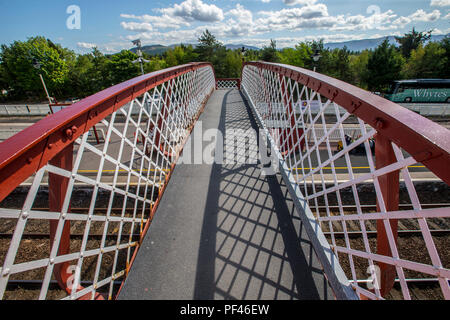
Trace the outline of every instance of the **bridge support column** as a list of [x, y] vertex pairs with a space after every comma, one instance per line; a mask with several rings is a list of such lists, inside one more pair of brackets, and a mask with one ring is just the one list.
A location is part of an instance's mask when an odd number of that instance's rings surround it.
[[[387, 212], [394, 211], [398, 211], [399, 207], [399, 171], [395, 171], [378, 178], [383, 198]], [[391, 141], [380, 134], [377, 134], [376, 139], [375, 153], [376, 155], [376, 164], [377, 170], [397, 162]], [[396, 276], [396, 270], [394, 266], [382, 263], [378, 263], [381, 272], [379, 281], [380, 285], [380, 292], [383, 297], [389, 294], [394, 285]], [[377, 253], [386, 256], [392, 256], [388, 238], [383, 220], [377, 220]], [[398, 220], [390, 219], [390, 224], [395, 241], [397, 242], [398, 232]], [[380, 203], [377, 200], [377, 210], [381, 211]]]
[[[55, 174], [49, 173], [49, 208], [51, 212], [61, 212], [68, 187], [69, 179]], [[50, 164], [65, 170], [71, 171], [73, 166], [73, 144], [71, 144], [54, 158], [50, 162]], [[70, 265], [67, 261], [66, 263], [55, 265], [53, 273], [61, 288], [68, 291], [67, 282], [71, 275], [68, 271]], [[65, 222], [59, 245], [58, 256], [69, 254], [70, 250], [70, 222]], [[55, 239], [59, 221], [52, 220], [50, 223], [50, 242], [52, 246]]]
[[[69, 179], [56, 174], [49, 173], [49, 208], [51, 212], [60, 212], [62, 211], [69, 183]], [[70, 284], [70, 280], [74, 275], [71, 271], [71, 266], [70, 262], [65, 262], [54, 266], [53, 274], [58, 282], [59, 286], [69, 294], [71, 294], [73, 289]], [[71, 172], [73, 168], [73, 143], [63, 150], [49, 162], [52, 165]], [[66, 255], [70, 253], [70, 222], [66, 221], [64, 225], [60, 240], [58, 251], [58, 256]], [[59, 221], [53, 219], [50, 223], [50, 241], [52, 247], [53, 245], [57, 231]], [[79, 300], [90, 300], [92, 295], [88, 293]], [[103, 300], [104, 298], [98, 292], [95, 296], [95, 300]], [[79, 285], [77, 291], [85, 289]]]

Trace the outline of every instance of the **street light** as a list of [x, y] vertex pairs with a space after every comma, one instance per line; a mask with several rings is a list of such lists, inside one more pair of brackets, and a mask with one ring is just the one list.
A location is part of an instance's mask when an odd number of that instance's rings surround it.
[[[39, 75], [44, 88], [46, 94], [49, 101], [49, 105], [51, 105], [53, 103], [52, 99], [49, 94], [47, 88], [45, 84], [45, 82], [41, 73], [39, 71]], [[41, 64], [36, 58], [33, 58], [32, 61], [33, 67], [40, 71], [42, 65]]]
[[142, 75], [146, 74], [144, 72], [143, 64], [144, 62], [146, 63], [150, 62], [150, 61], [143, 58], [142, 49], [141, 51], [142, 47], [141, 41], [142, 40], [138, 39], [131, 42], [137, 47], [137, 51], [138, 59], [132, 62], [133, 63], [140, 63]]
[[319, 50], [315, 50], [315, 52], [313, 56], [312, 57], [312, 58], [315, 63], [313, 72], [314, 71], [315, 73], [316, 69], [316, 65], [317, 63], [320, 59], [322, 57]]
[[241, 48], [242, 56], [242, 65], [244, 63], [245, 57], [246, 48], [244, 46]]

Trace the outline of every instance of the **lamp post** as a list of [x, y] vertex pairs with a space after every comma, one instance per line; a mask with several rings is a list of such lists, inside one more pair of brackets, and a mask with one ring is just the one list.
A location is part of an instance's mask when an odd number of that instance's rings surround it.
[[137, 47], [137, 51], [138, 59], [132, 62], [133, 63], [140, 63], [142, 75], [144, 75], [145, 74], [143, 66], [144, 62], [146, 63], [151, 62], [143, 58], [142, 47], [141, 41], [142, 40], [138, 39], [131, 42]]
[[314, 62], [314, 67], [313, 71], [316, 72], [317, 63], [320, 59], [322, 57], [319, 50], [315, 50], [315, 52], [313, 56], [312, 57], [312, 58]]
[[[45, 91], [47, 98], [49, 100], [49, 104], [50, 106], [53, 102], [52, 99], [49, 94], [44, 80], [42, 75], [41, 72], [39, 72], [39, 75]], [[40, 70], [41, 68], [41, 63], [35, 58], [34, 57], [32, 62], [34, 67], [35, 68], [40, 71]]]
[[242, 56], [242, 65], [244, 63], [245, 57], [246, 48], [244, 46], [241, 48]]

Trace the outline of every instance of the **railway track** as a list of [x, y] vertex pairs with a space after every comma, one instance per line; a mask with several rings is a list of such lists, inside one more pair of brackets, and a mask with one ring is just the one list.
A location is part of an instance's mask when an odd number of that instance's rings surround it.
[[[415, 299], [439, 299], [440, 286], [437, 279], [412, 275], [406, 280]], [[28, 278], [12, 279], [8, 282], [7, 291], [10, 297], [24, 294], [20, 292], [39, 293], [43, 280], [38, 276]], [[411, 244], [423, 235], [419, 227], [410, 221], [407, 225], [399, 223], [398, 237], [400, 242]], [[46, 244], [50, 238], [47, 224], [38, 225], [38, 229], [34, 227], [32, 231], [23, 234], [23, 240], [41, 245]], [[434, 224], [430, 221], [430, 231], [433, 238], [450, 239], [450, 223], [448, 219]], [[333, 232], [329, 231], [328, 224], [323, 224], [324, 235], [331, 241], [332, 237], [337, 241], [344, 241], [346, 235], [336, 222], [333, 226]], [[359, 228], [359, 223], [347, 227], [347, 237], [354, 243], [362, 243], [363, 235]], [[8, 242], [13, 236], [15, 224], [11, 223], [10, 230], [0, 229], [0, 241]], [[376, 241], [377, 232], [376, 225], [368, 222], [366, 234], [371, 242]], [[101, 229], [91, 230], [88, 240], [100, 243], [104, 236]], [[56, 281], [52, 281], [49, 288], [50, 297], [57, 297], [64, 294], [59, 287]], [[83, 230], [78, 228], [76, 231], [72, 230], [71, 237], [72, 242], [77, 243], [81, 242], [84, 236]], [[365, 267], [357, 266], [359, 270], [357, 284], [363, 284], [369, 282], [364, 278]], [[387, 299], [395, 299], [402, 296], [397, 281], [391, 294]], [[423, 204], [423, 208], [450, 207], [450, 203], [435, 203], [433, 204]], [[344, 214], [355, 214], [358, 209], [354, 206], [343, 206]], [[359, 206], [365, 213], [376, 209], [376, 205], [367, 204]], [[326, 214], [327, 206], [312, 206], [312, 211], [319, 211], [320, 215]], [[121, 215], [124, 209], [120, 207], [110, 208], [110, 215]], [[73, 213], [85, 213], [89, 211], [88, 207], [70, 208]], [[106, 241], [117, 239], [118, 235], [109, 230], [105, 237]], [[140, 237], [139, 228], [136, 228], [131, 235], [132, 241], [138, 241]], [[107, 214], [108, 208], [95, 208], [95, 214], [100, 215]], [[85, 278], [80, 282], [84, 286], [92, 286], [92, 280]], [[330, 205], [327, 210], [337, 214], [339, 206]], [[122, 281], [118, 280], [113, 283], [114, 293], [119, 287]], [[408, 204], [401, 204], [400, 209], [409, 210], [412, 206]], [[136, 208], [125, 208], [126, 215], [133, 212]], [[32, 208], [37, 211], [49, 211], [49, 208]], [[344, 270], [349, 270], [344, 261], [343, 266]]]

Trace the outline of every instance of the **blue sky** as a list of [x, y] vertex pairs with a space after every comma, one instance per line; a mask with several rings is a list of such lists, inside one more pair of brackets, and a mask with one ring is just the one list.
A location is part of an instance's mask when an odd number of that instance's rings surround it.
[[[245, 44], [259, 46], [267, 45], [271, 38], [276, 39], [279, 47], [293, 46], [300, 41], [323, 38], [327, 42], [336, 42], [403, 34], [414, 26], [419, 30], [435, 29], [434, 34], [446, 34], [450, 32], [450, 0], [254, 0], [177, 0], [173, 1], [133, 0], [33, 0], [0, 0], [0, 43], [8, 44], [16, 40], [25, 40], [30, 36], [42, 35], [55, 41], [80, 53], [89, 52], [94, 45], [107, 54], [130, 48], [132, 39], [141, 38], [144, 45], [157, 44], [194, 43], [203, 30], [207, 28], [224, 43]], [[71, 4], [80, 7], [81, 29], [67, 29], [66, 22], [70, 15], [66, 11]]]

